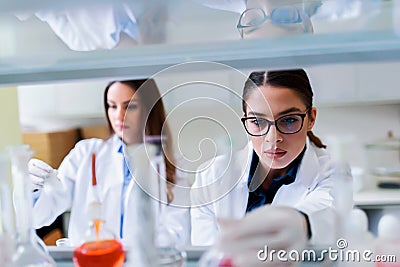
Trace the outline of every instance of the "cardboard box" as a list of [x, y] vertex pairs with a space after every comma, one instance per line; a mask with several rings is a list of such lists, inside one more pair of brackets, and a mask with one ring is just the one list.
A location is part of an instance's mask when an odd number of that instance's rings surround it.
[[109, 130], [107, 126], [108, 125], [102, 124], [103, 125], [98, 125], [82, 127], [80, 129], [80, 134], [82, 139], [94, 138], [107, 139], [109, 136]]
[[71, 129], [67, 130], [51, 132], [24, 132], [22, 135], [24, 144], [29, 144], [36, 153], [32, 157], [40, 159], [44, 161], [54, 168], [58, 168], [60, 164], [64, 158], [70, 151], [74, 146], [76, 142], [80, 140], [79, 129]]

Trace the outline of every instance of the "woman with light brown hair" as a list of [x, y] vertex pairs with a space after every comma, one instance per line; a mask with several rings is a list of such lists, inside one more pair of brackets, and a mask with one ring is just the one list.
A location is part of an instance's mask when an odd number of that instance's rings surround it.
[[107, 226], [116, 236], [123, 238], [137, 226], [125, 221], [125, 218], [131, 218], [132, 207], [127, 207], [126, 197], [128, 185], [137, 181], [133, 181], [131, 171], [135, 166], [128, 166], [124, 154], [124, 148], [128, 146], [143, 143], [148, 136], [162, 136], [164, 141], [162, 145], [166, 172], [167, 188], [165, 193], [167, 201], [159, 204], [165, 206], [164, 227], [173, 233], [176, 243], [185, 244], [188, 240], [189, 225], [188, 210], [172, 205], [174, 197], [173, 189], [176, 182], [185, 183], [176, 177], [172, 154], [172, 144], [163, 104], [156, 83], [152, 78], [144, 80], [134, 80], [114, 81], [108, 84], [104, 93], [104, 105], [110, 136], [105, 140], [93, 138], [80, 141], [65, 158], [57, 171], [54, 170], [44, 162], [33, 159], [30, 163], [30, 169], [32, 181], [39, 189], [34, 207], [35, 215], [35, 226], [39, 228], [52, 222], [57, 216], [70, 209], [71, 213], [68, 235], [73, 244], [78, 244], [83, 236], [89, 217], [88, 204], [94, 201], [91, 180], [91, 156], [94, 152], [96, 156], [96, 164], [97, 188], [103, 204], [103, 216]]

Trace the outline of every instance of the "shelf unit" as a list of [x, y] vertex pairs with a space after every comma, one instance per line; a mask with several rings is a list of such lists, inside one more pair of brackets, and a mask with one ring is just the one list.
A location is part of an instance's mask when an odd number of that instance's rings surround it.
[[265, 68], [277, 68], [301, 66], [305, 67], [319, 64], [385, 61], [400, 61], [400, 37], [393, 32], [387, 31], [385, 32], [362, 32], [290, 36], [272, 39], [233, 40], [211, 43], [143, 45], [121, 50], [83, 52], [65, 51], [59, 54], [49, 54], [44, 58], [40, 56], [2, 58], [0, 62], [0, 85], [13, 85], [31, 83], [117, 77], [143, 78], [151, 76], [167, 67], [186, 62], [197, 61], [210, 61], [228, 65], [236, 69]]

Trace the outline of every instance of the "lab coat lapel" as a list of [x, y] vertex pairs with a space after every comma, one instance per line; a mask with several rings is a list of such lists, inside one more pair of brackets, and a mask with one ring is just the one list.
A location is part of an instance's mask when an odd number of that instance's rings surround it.
[[233, 155], [230, 167], [229, 173], [234, 176], [230, 177], [226, 177], [226, 179], [231, 179], [237, 175], [240, 175], [239, 180], [237, 181], [230, 182], [231, 186], [234, 186], [228, 194], [219, 201], [216, 202], [217, 207], [216, 209], [217, 217], [234, 218], [238, 219], [242, 217], [245, 213], [247, 205], [248, 195], [248, 190], [247, 183], [250, 166], [253, 150], [251, 143], [248, 143], [244, 148]]
[[307, 137], [306, 145], [307, 147], [297, 173], [295, 182], [299, 182], [303, 184], [308, 188], [312, 190], [311, 186], [314, 186], [312, 181], [317, 181], [318, 179], [319, 161], [314, 147], [310, 142], [308, 138]]
[[123, 154], [117, 152], [118, 148], [113, 144], [110, 148], [102, 152], [109, 154], [104, 157], [104, 162], [99, 168], [99, 173], [102, 180], [98, 182], [100, 182], [102, 186], [102, 190], [104, 198], [103, 201], [108, 204], [103, 205], [104, 209], [104, 218], [106, 218], [106, 223], [111, 230], [119, 235], [120, 223], [120, 216], [114, 216], [121, 213], [121, 203], [122, 185], [124, 176], [123, 171]]

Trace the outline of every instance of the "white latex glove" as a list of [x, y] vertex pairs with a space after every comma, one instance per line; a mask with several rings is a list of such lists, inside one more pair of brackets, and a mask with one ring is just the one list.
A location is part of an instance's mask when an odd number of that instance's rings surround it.
[[[294, 266], [299, 263], [291, 261], [289, 255], [290, 251], [297, 250], [300, 255], [307, 243], [307, 225], [304, 216], [296, 210], [292, 208], [267, 205], [247, 214], [242, 220], [220, 220], [221, 226], [221, 232], [220, 241], [217, 246], [220, 251], [222, 251], [232, 259], [235, 267], [272, 266]], [[258, 256], [266, 257], [265, 252], [270, 254], [271, 250], [279, 251], [280, 250], [285, 250], [288, 261], [282, 261], [278, 259], [277, 253], [274, 254], [273, 263], [268, 255], [267, 260], [260, 260]], [[264, 253], [260, 254], [260, 250], [264, 250]], [[266, 245], [269, 251], [265, 251]]]
[[58, 178], [57, 176], [58, 174], [57, 170], [54, 169], [49, 165], [43, 161], [38, 159], [31, 159], [28, 164], [28, 167], [32, 184], [33, 190], [37, 189], [41, 189], [48, 185], [51, 186], [56, 186], [60, 184], [61, 183]]

